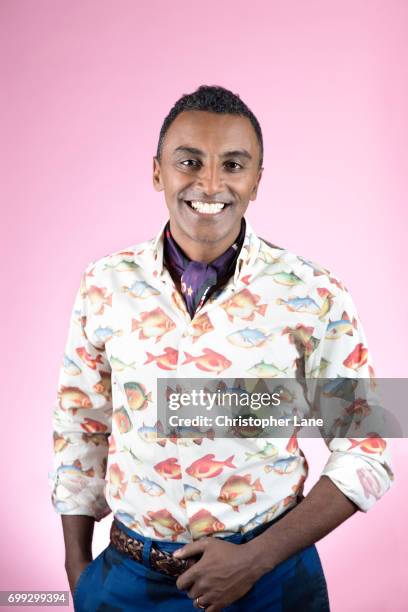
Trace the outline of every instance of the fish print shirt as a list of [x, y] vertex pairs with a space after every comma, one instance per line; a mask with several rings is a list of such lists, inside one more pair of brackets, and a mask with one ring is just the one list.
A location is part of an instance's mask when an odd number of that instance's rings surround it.
[[[155, 238], [107, 255], [86, 265], [73, 306], [52, 416], [54, 449], [53, 470], [49, 474], [52, 504], [58, 514], [93, 516], [97, 522], [112, 512], [117, 519], [147, 538], [185, 543], [212, 534], [222, 537], [249, 529], [275, 518], [299, 501], [308, 472], [308, 461], [299, 447], [296, 432], [289, 438], [254, 438], [205, 436], [201, 438], [160, 438], [156, 399], [158, 378], [240, 377], [295, 378], [299, 366], [306, 378], [375, 377], [363, 329], [350, 293], [336, 276], [315, 263], [259, 238], [246, 220], [245, 238], [232, 277], [205, 302], [192, 319], [163, 261], [163, 226]], [[334, 437], [324, 439], [331, 453], [322, 471], [364, 513], [388, 490], [393, 479], [388, 439]]]

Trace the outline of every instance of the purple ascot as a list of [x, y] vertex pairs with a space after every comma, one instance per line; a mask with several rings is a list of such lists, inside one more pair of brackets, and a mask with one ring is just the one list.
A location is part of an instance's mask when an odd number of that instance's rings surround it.
[[181, 290], [186, 306], [191, 318], [193, 318], [194, 314], [205, 302], [213, 291], [225, 283], [234, 271], [236, 262], [245, 237], [245, 221], [242, 217], [239, 236], [231, 246], [216, 259], [208, 264], [204, 262], [190, 260], [182, 250], [171, 235], [169, 222], [165, 225], [164, 236], [164, 260], [170, 272], [180, 280]]

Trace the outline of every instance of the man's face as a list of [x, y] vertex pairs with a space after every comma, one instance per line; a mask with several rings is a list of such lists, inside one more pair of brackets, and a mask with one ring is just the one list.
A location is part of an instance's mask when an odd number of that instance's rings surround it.
[[[154, 157], [153, 180], [155, 189], [159, 191], [164, 190], [165, 200], [169, 210], [171, 231], [175, 239], [183, 246], [183, 242], [219, 245], [226, 241], [226, 248], [234, 241], [239, 232], [241, 220], [248, 206], [250, 200], [255, 200], [262, 171], [259, 167], [260, 151], [255, 131], [248, 118], [229, 114], [218, 114], [201, 111], [183, 111], [174, 121], [169, 128], [164, 139], [160, 164]], [[203, 207], [198, 203], [209, 203], [210, 207]], [[225, 205], [221, 207], [210, 206], [215, 203]]]

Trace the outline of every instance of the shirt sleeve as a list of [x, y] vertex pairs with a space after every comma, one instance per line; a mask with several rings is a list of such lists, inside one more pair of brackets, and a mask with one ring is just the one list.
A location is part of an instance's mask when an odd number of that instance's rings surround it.
[[85, 270], [77, 291], [69, 323], [68, 335], [59, 374], [57, 395], [52, 415], [53, 439], [53, 471], [48, 474], [49, 484], [52, 490], [51, 501], [57, 513], [68, 515], [85, 515], [94, 517], [97, 522], [111, 512], [105, 498], [105, 482], [108, 450], [108, 438], [111, 432], [112, 413], [111, 372], [104, 348], [104, 343], [93, 337], [91, 343], [90, 336], [91, 304], [88, 295], [87, 278], [92, 262]]
[[[323, 419], [325, 435], [328, 429], [326, 424], [330, 423], [329, 437], [323, 437], [331, 453], [321, 475], [327, 476], [362, 511], [367, 512], [389, 489], [394, 479], [391, 463], [390, 440], [381, 436], [380, 423], [375, 407], [380, 405], [373, 390], [377, 384], [365, 333], [353, 300], [349, 292], [342, 286], [341, 290], [331, 297], [332, 301], [328, 316], [328, 320], [312, 367], [320, 378], [319, 385], [332, 385], [326, 392], [328, 396], [320, 405], [320, 415]], [[339, 331], [334, 330], [336, 321], [346, 322], [346, 327]], [[333, 385], [341, 391], [333, 396]]]

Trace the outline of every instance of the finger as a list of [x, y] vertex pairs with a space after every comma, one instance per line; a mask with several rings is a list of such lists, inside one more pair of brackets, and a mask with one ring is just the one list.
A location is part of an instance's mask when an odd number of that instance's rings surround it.
[[[205, 595], [196, 595], [193, 597], [191, 597], [193, 604], [194, 607], [198, 609], [204, 609], [204, 606], [206, 611], [207, 612], [208, 610], [208, 606], [212, 605], [208, 601], [208, 597], [207, 595], [207, 600]], [[198, 601], [197, 603], [197, 599], [198, 597]]]
[[187, 558], [204, 552], [207, 543], [203, 540], [199, 540], [192, 543], [187, 544], [184, 546], [176, 550], [173, 554], [174, 557], [179, 558]]
[[197, 563], [190, 568], [181, 574], [176, 581], [176, 585], [179, 590], [187, 590], [193, 587], [194, 583], [198, 579], [199, 575], [199, 570], [197, 573], [196, 566], [199, 564]]
[[[200, 585], [198, 579], [193, 586], [193, 587], [189, 589], [186, 591], [187, 595], [190, 599], [194, 601], [198, 596], [200, 599], [200, 603], [202, 603], [202, 598], [205, 596], [201, 595], [205, 592], [205, 589], [201, 586]], [[208, 593], [207, 596], [208, 598]]]

